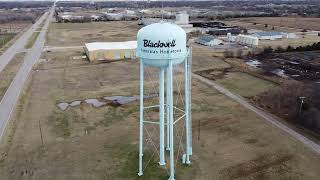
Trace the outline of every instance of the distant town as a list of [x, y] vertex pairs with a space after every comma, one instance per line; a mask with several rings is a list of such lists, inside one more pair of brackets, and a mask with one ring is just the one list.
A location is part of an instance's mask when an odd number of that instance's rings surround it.
[[[196, 1], [60, 1], [0, 1], [0, 179], [146, 179], [172, 179], [169, 160], [171, 156], [169, 142], [173, 144], [175, 179], [297, 179], [315, 180], [320, 178], [320, 0], [242, 0]], [[142, 58], [138, 52], [139, 44], [137, 37], [138, 31], [155, 24], [170, 24], [186, 33], [186, 43], [182, 49], [176, 39], [170, 37], [156, 41], [146, 38], [141, 41], [141, 53], [148, 53], [160, 57], [143, 66]], [[184, 63], [173, 64], [173, 74], [155, 65], [163, 59], [184, 52], [184, 47], [188, 54]], [[169, 114], [173, 111], [174, 126], [174, 143], [169, 138]], [[160, 138], [161, 134], [159, 118], [166, 119], [165, 126], [166, 137], [164, 142]], [[159, 154], [162, 142], [166, 145], [165, 156]], [[165, 28], [149, 34], [169, 34]], [[142, 176], [139, 159], [143, 155]], [[172, 95], [173, 107], [167, 105]], [[188, 143], [192, 143], [192, 152], [188, 148]], [[172, 93], [168, 93], [173, 80]], [[141, 115], [145, 124], [141, 127]], [[191, 123], [190, 127], [186, 126], [187, 121]], [[141, 90], [141, 80], [144, 84]], [[172, 37], [178, 36], [173, 32]]]

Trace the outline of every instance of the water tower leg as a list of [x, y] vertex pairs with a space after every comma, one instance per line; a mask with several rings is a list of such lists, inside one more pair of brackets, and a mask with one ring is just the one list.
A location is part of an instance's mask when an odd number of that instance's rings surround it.
[[165, 72], [164, 68], [162, 68], [160, 69], [159, 80], [159, 105], [160, 103], [159, 113], [160, 121], [159, 125], [160, 131], [160, 160], [159, 164], [161, 165], [165, 165], [165, 159], [164, 154], [165, 156], [164, 147], [164, 138], [165, 138], [164, 134], [165, 130], [164, 121], [164, 70]]
[[143, 169], [142, 165], [143, 155], [143, 130], [144, 112], [144, 66], [142, 61], [140, 61], [140, 118], [139, 129], [140, 133], [139, 140], [139, 170], [138, 175], [141, 176], [143, 175]]
[[192, 60], [192, 47], [189, 48], [188, 61], [188, 72], [187, 70], [188, 76], [188, 93], [189, 113], [189, 146], [189, 154], [191, 157], [192, 153], [192, 121], [192, 87], [192, 78], [191, 74]]
[[170, 87], [169, 94], [169, 103], [170, 121], [169, 119], [170, 126], [169, 124], [170, 130], [170, 175], [169, 180], [174, 180], [174, 165], [175, 167], [174, 158], [174, 147], [173, 143], [174, 138], [173, 127], [174, 126], [173, 121], [174, 121], [173, 114], [173, 66], [172, 61], [169, 61], [169, 70], [168, 68], [169, 74], [169, 83]]
[[190, 112], [189, 105], [189, 87], [188, 64], [188, 58], [185, 59], [184, 74], [185, 92], [185, 118], [186, 142], [186, 159], [185, 163], [188, 164], [190, 164], [190, 129], [189, 125], [190, 119], [189, 114], [190, 116], [189, 110]]
[[170, 89], [169, 78], [170, 75], [168, 74], [170, 74], [168, 68], [167, 68], [166, 72], [167, 72], [166, 74], [167, 78], [166, 83], [167, 87], [166, 85], [166, 99], [167, 103], [166, 104], [167, 112], [166, 114], [167, 118], [166, 116], [167, 122], [167, 145], [166, 150], [168, 150], [169, 152], [170, 148], [170, 128], [169, 123], [170, 119], [170, 115], [169, 100], [169, 96], [170, 92], [169, 94]]

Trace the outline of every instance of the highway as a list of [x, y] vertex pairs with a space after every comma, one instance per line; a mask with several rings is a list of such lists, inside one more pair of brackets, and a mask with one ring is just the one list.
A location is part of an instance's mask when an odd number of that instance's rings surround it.
[[37, 29], [43, 20], [46, 18], [47, 14], [48, 13], [44, 13], [32, 26], [15, 41], [0, 57], [0, 73], [13, 58], [17, 53], [23, 51], [24, 49], [24, 47], [27, 43], [29, 38]]
[[192, 77], [214, 88], [223, 94], [237, 102], [246, 108], [254, 112], [265, 120], [273, 125], [278, 128], [282, 130], [288, 134], [295, 139], [301, 142], [313, 150], [317, 153], [320, 154], [320, 145], [307, 138], [303, 135], [298, 132], [297, 132], [281, 122], [281, 119], [263, 110], [256, 107], [249, 103], [242, 97], [232, 93], [228, 90], [226, 89], [222, 86], [214, 82], [199, 75], [192, 73]]
[[[41, 31], [39, 35], [32, 48], [28, 50], [24, 58], [24, 61], [22, 65], [11, 83], [5, 94], [0, 102], [0, 140], [1, 140], [8, 122], [13, 113], [20, 96], [20, 94], [32, 70], [32, 68], [39, 59], [41, 55], [45, 42], [46, 33], [49, 25], [50, 19], [52, 18], [54, 11], [54, 5], [50, 10], [48, 16], [42, 16], [36, 24], [40, 23], [42, 18], [47, 17], [44, 26]], [[14, 53], [14, 50], [20, 50], [24, 45], [24, 41], [27, 36], [35, 30], [33, 29], [25, 35], [21, 41], [19, 38], [19, 41], [6, 55], [7, 57], [14, 56], [9, 53]], [[35, 26], [35, 28], [39, 26]]]

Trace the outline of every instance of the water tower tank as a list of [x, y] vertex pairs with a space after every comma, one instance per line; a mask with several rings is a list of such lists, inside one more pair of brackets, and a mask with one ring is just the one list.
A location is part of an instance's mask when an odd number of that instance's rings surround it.
[[137, 54], [141, 61], [146, 65], [154, 67], [163, 68], [168, 66], [170, 60], [174, 64], [178, 64], [182, 63], [185, 59], [187, 55], [186, 40], [186, 34], [184, 30], [176, 24], [165, 22], [161, 22], [159, 23], [155, 23], [147, 26], [139, 30], [137, 37]]

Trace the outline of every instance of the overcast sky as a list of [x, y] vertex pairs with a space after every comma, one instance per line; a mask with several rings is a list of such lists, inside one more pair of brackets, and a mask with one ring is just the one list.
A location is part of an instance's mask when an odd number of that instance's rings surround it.
[[[150, 0], [153, 1], [232, 1], [230, 0]], [[53, 0], [0, 0], [1, 1], [55, 1]], [[129, 0], [93, 0], [96, 1], [131, 1]], [[60, 0], [63, 1], [91, 1], [89, 0]], [[134, 1], [149, 1], [147, 0], [131, 0]], [[232, 0], [235, 1], [242, 1], [240, 0]], [[244, 1], [251, 1], [249, 0], [241, 0]], [[260, 0], [262, 1], [264, 0]]]
[[[251, 1], [249, 0], [150, 0], [153, 1]], [[56, 1], [54, 0], [0, 0], [1, 1]], [[93, 0], [96, 1], [131, 1], [129, 0]], [[91, 1], [89, 0], [60, 0], [63, 1]], [[285, 1], [305, 1], [303, 0], [282, 0]], [[147, 0], [131, 0], [134, 1], [149, 1]], [[258, 1], [267, 1], [265, 0], [255, 0]]]

